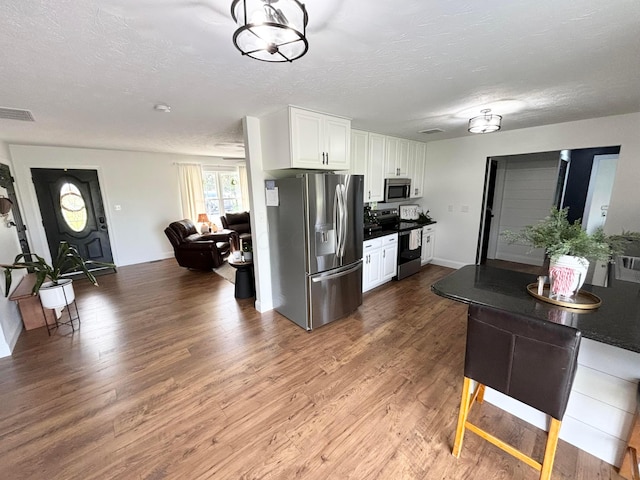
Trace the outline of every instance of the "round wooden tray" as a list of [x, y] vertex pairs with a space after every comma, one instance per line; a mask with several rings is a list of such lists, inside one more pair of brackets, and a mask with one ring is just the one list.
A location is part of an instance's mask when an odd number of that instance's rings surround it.
[[577, 294], [570, 298], [564, 297], [560, 297], [563, 299], [550, 298], [550, 285], [545, 283], [542, 296], [538, 294], [538, 283], [532, 283], [527, 286], [527, 292], [537, 299], [549, 303], [571, 309], [588, 310], [597, 309], [602, 303], [601, 299], [596, 295], [588, 291], [580, 290]]

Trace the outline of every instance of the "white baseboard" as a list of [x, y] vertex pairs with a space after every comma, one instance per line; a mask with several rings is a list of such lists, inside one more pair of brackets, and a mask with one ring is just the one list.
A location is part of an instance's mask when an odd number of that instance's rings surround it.
[[19, 337], [23, 330], [23, 325], [22, 321], [14, 324], [12, 331], [10, 331], [6, 337], [7, 342], [11, 351], [13, 351]]
[[459, 269], [469, 264], [461, 262], [460, 262], [439, 258], [434, 258], [430, 263], [435, 265], [442, 266], [450, 268]]
[[268, 311], [273, 310], [273, 306], [272, 302], [263, 302], [259, 300], [257, 300], [254, 304], [255, 309], [260, 313], [264, 313]]

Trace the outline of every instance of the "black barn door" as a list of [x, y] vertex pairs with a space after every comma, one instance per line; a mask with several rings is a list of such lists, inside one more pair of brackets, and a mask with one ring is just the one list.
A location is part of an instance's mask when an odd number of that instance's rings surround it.
[[76, 247], [83, 258], [103, 262], [113, 262], [104, 207], [96, 170], [48, 169], [32, 168], [31, 171], [47, 239], [52, 257], [56, 255], [59, 243], [65, 241]]

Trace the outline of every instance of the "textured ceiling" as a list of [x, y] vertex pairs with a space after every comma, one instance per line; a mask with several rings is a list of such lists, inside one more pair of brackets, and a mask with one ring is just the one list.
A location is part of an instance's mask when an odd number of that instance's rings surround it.
[[[468, 119], [487, 106], [504, 116], [503, 129], [507, 130], [640, 111], [640, 2], [636, 0], [449, 0], [408, 0], [400, 2], [363, 0], [307, 0], [309, 53], [291, 64], [261, 62], [241, 56], [230, 41], [235, 29], [230, 13], [231, 0], [25, 0], [4, 3], [0, 20], [0, 107], [31, 110], [36, 122], [0, 119], [0, 139], [8, 142], [167, 152], [232, 157], [244, 156], [233, 144], [242, 141], [241, 118], [248, 115], [260, 116], [289, 103], [352, 118], [352, 127], [424, 141], [464, 136]], [[171, 113], [160, 113], [153, 108], [158, 102], [171, 105]], [[425, 136], [417, 132], [431, 128], [443, 128], [444, 132]]]

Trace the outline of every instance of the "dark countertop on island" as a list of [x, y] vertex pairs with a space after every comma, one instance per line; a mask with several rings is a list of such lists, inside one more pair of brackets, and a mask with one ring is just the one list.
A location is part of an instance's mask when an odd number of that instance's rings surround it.
[[528, 315], [548, 321], [565, 324], [579, 329], [584, 337], [620, 348], [640, 353], [640, 284], [612, 279], [612, 286], [602, 287], [584, 284], [582, 290], [589, 291], [602, 299], [602, 305], [594, 310], [582, 310], [568, 309], [535, 299], [526, 290], [526, 286], [537, 281], [536, 275], [512, 271], [481, 265], [467, 265], [432, 285], [431, 290], [441, 296], [462, 302], [485, 305], [512, 312]]

